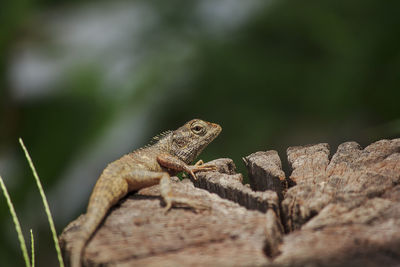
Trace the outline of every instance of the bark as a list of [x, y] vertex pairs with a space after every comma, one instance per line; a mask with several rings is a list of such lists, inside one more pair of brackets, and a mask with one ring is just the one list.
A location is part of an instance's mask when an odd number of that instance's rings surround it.
[[[400, 265], [400, 139], [378, 141], [363, 149], [355, 142], [348, 142], [339, 146], [335, 154], [331, 158], [328, 144], [321, 144], [288, 148], [287, 155], [291, 170], [290, 175], [285, 175], [281, 168], [281, 161], [275, 151], [256, 152], [244, 158], [249, 174], [250, 185], [242, 185], [242, 175], [236, 173], [234, 163], [229, 159], [219, 159], [209, 163], [218, 165], [218, 171], [198, 173], [196, 181], [173, 179], [173, 194], [199, 201], [211, 209], [196, 212], [186, 208], [174, 208], [167, 214], [163, 214], [163, 204], [159, 196], [158, 186], [147, 188], [128, 196], [112, 209], [87, 246], [84, 255], [85, 266], [134, 266], [138, 265], [153, 266], [197, 266], [258, 266], [396, 266]], [[79, 226], [85, 216], [81, 216], [66, 227], [59, 239], [67, 262], [74, 238], [79, 234]]]

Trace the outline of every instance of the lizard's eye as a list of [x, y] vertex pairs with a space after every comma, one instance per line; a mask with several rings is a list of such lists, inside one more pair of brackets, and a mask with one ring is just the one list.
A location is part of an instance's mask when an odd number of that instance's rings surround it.
[[203, 126], [198, 124], [193, 124], [195, 125], [192, 125], [191, 129], [193, 133], [198, 134], [203, 134], [204, 132], [204, 128]]

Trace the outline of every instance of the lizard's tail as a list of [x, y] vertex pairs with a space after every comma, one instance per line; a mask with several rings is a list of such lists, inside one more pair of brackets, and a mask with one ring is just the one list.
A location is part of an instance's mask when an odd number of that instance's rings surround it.
[[83, 251], [83, 249], [86, 243], [84, 239], [78, 239], [74, 244], [74, 246], [71, 251], [70, 262], [70, 266], [73, 267], [80, 267], [81, 265], [81, 258]]
[[85, 220], [83, 223], [79, 232], [79, 236], [77, 236], [73, 243], [71, 251], [70, 260], [70, 267], [81, 267], [81, 260], [85, 245], [88, 241], [102, 220], [105, 215], [101, 216], [103, 212], [100, 212], [96, 214], [90, 213], [85, 214]]
[[98, 208], [96, 213], [92, 212], [88, 212], [85, 216], [85, 220], [83, 223], [79, 232], [79, 234], [73, 242], [73, 245], [71, 250], [70, 259], [70, 267], [81, 267], [81, 261], [85, 246], [103, 219], [107, 211], [108, 206], [99, 208]]
[[[73, 244], [71, 251], [70, 259], [71, 267], [81, 267], [81, 261], [85, 246], [94, 233], [97, 228], [100, 224], [108, 211], [108, 210], [112, 204], [105, 198], [101, 198], [89, 204], [88, 210], [85, 216], [84, 221], [79, 231], [79, 234]], [[93, 205], [94, 202], [97, 205]]]
[[[123, 196], [127, 193], [127, 185], [125, 181], [121, 179], [102, 179], [100, 178], [96, 185], [90, 198], [85, 220], [82, 225], [80, 230], [79, 235], [73, 244], [70, 257], [71, 267], [80, 267], [85, 246], [97, 228], [100, 224], [110, 208], [112, 206]], [[115, 193], [116, 190], [118, 194]]]

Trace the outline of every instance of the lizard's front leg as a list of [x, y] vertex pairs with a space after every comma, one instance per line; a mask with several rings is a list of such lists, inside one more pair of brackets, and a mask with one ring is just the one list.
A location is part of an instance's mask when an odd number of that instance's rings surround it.
[[198, 161], [195, 165], [189, 165], [184, 162], [178, 158], [170, 155], [168, 154], [160, 154], [157, 158], [158, 163], [163, 167], [177, 172], [182, 172], [182, 171], [186, 172], [192, 176], [196, 181], [197, 178], [194, 172], [205, 171], [212, 171], [217, 169], [216, 166], [212, 165], [205, 164], [204, 165], [202, 160]]

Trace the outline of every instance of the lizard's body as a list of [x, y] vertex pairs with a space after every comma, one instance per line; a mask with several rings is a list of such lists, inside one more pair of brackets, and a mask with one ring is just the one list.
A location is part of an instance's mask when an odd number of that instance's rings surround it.
[[106, 215], [109, 209], [129, 192], [154, 185], [160, 184], [160, 191], [166, 205], [166, 210], [170, 209], [173, 204], [178, 203], [184, 204], [196, 208], [198, 204], [188, 199], [174, 197], [171, 193], [171, 188], [169, 182], [170, 175], [174, 175], [179, 172], [183, 171], [187, 172], [195, 178], [194, 172], [202, 170], [211, 170], [215, 167], [207, 165], [189, 165], [214, 138], [222, 131], [219, 125], [195, 119], [188, 122], [183, 126], [172, 132], [168, 132], [157, 138], [157, 142], [152, 145], [134, 151], [109, 164], [104, 170], [100, 176], [94, 188], [90, 198], [84, 222], [80, 229], [80, 235], [74, 243], [71, 254], [71, 267], [79, 267], [81, 263], [81, 257], [86, 244]]

